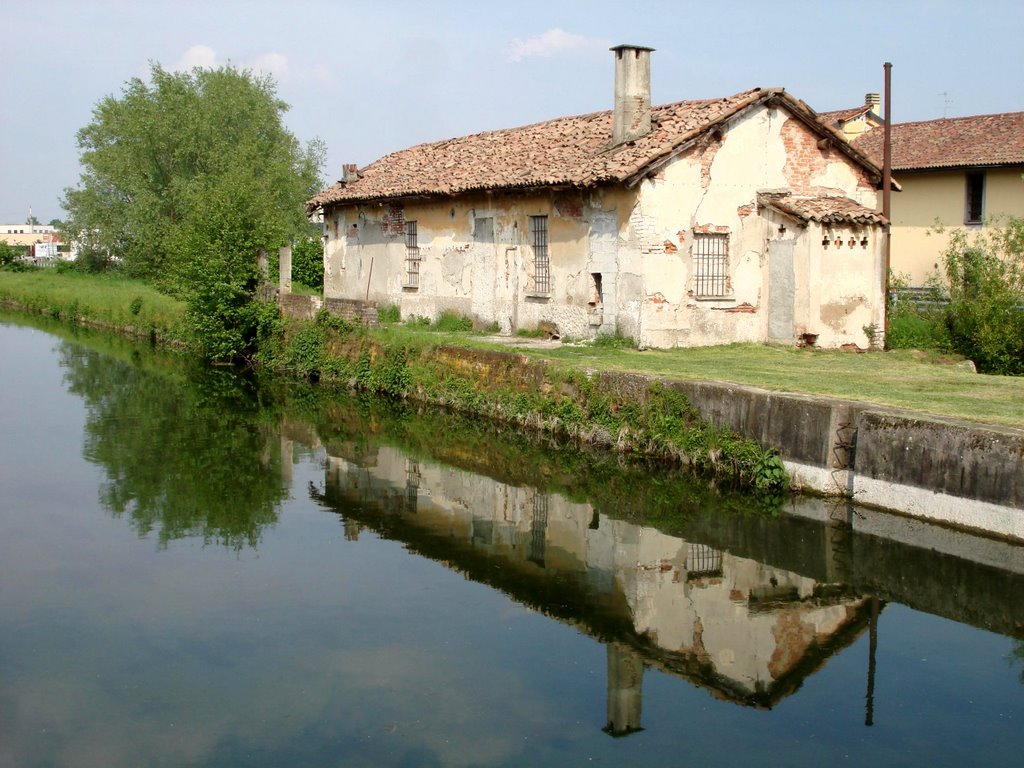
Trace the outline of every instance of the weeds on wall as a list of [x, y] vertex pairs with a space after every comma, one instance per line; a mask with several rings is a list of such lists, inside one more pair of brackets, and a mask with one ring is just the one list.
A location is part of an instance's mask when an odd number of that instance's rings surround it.
[[[264, 347], [277, 350], [263, 362], [313, 380], [324, 379], [344, 382], [354, 389], [398, 399], [412, 399], [517, 425], [581, 444], [594, 445], [664, 461], [708, 475], [723, 477], [764, 494], [778, 494], [788, 486], [786, 472], [778, 454], [732, 432], [706, 424], [692, 408], [683, 393], [642, 377], [629, 377], [620, 389], [614, 381], [580, 371], [534, 363], [524, 377], [522, 360], [500, 353], [491, 357], [455, 356], [433, 345], [382, 346], [371, 339], [364, 329], [322, 311], [313, 322], [284, 325], [278, 344]], [[462, 328], [468, 319], [453, 315], [452, 324]]]

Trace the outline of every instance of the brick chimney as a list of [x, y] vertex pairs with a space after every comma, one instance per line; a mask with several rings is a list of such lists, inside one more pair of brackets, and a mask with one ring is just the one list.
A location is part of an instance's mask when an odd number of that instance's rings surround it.
[[342, 183], [351, 183], [357, 181], [359, 177], [358, 172], [358, 166], [355, 164], [343, 164]]
[[616, 146], [638, 139], [651, 131], [650, 66], [650, 54], [654, 49], [649, 47], [630, 45], [620, 45], [610, 49], [615, 53], [615, 72], [612, 146]]

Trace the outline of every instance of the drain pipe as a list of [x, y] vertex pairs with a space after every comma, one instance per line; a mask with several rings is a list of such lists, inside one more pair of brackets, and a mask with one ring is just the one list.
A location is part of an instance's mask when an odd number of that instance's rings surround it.
[[883, 283], [884, 309], [883, 337], [885, 341], [884, 348], [888, 350], [890, 298], [891, 244], [891, 77], [892, 63], [884, 62], [884, 107], [883, 160], [882, 176], [883, 196], [882, 212], [886, 219], [886, 225], [884, 249], [884, 279]]

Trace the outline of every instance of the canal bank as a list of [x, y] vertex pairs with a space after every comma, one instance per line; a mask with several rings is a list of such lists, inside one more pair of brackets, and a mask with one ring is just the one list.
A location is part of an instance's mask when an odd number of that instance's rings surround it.
[[[722, 382], [680, 381], [639, 374], [604, 371], [587, 373], [594, 385], [593, 392], [574, 391], [575, 397], [609, 397], [622, 409], [647, 406], [651, 391], [663, 390], [678, 393], [710, 425], [756, 441], [763, 447], [777, 451], [787, 469], [792, 489], [847, 498], [856, 503], [1015, 540], [1024, 540], [1024, 430], [984, 425], [847, 400], [776, 392]], [[535, 387], [545, 379], [544, 364], [514, 353], [499, 353], [443, 347], [433, 352], [456, 375], [474, 379], [508, 378], [510, 368], [518, 371], [521, 384]], [[577, 437], [625, 451], [632, 448], [600, 431], [580, 429]]]
[[[723, 382], [683, 380], [641, 373], [575, 368], [513, 350], [495, 351], [448, 345], [367, 350], [365, 337], [345, 332], [326, 345], [329, 354], [365, 371], [350, 379], [351, 385], [381, 389], [396, 394], [549, 432], [562, 433], [581, 442], [627, 453], [642, 453], [727, 475], [729, 463], [747, 462], [736, 474], [748, 485], [765, 488], [782, 475], [776, 464], [784, 464], [790, 489], [831, 496], [941, 524], [1024, 542], [1024, 430], [983, 424], [851, 400], [781, 392]], [[658, 415], [682, 403], [692, 417], [685, 430], [667, 428]], [[760, 448], [751, 451], [746, 441], [753, 441]]]
[[314, 321], [295, 324], [267, 364], [299, 375], [346, 381], [353, 387], [474, 413], [531, 429], [556, 433], [599, 447], [665, 459], [757, 487], [784, 481], [797, 490], [844, 497], [857, 503], [1014, 540], [1024, 540], [1024, 430], [982, 424], [836, 398], [776, 392], [744, 385], [585, 369], [573, 370], [511, 350], [483, 350], [451, 345], [381, 344], [350, 322], [318, 315]]
[[350, 380], [352, 386], [397, 387], [406, 396], [548, 432], [561, 433], [590, 444], [625, 453], [643, 453], [703, 468], [715, 463], [719, 434], [695, 448], [684, 434], [659, 440], [656, 413], [671, 403], [684, 402], [694, 415], [720, 433], [756, 441], [765, 452], [754, 458], [745, 478], [756, 485], [767, 455], [777, 451], [793, 488], [804, 492], [844, 498], [859, 504], [1012, 540], [1024, 542], [1024, 430], [951, 419], [845, 399], [773, 391], [723, 382], [677, 380], [634, 373], [586, 370], [569, 371], [523, 353], [440, 345], [416, 350], [373, 348], [350, 343], [335, 344], [332, 351], [368, 373]]

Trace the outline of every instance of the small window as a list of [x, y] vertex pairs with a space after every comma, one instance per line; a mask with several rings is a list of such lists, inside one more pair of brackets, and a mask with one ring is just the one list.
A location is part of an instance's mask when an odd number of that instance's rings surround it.
[[550, 265], [548, 249], [548, 216], [529, 216], [530, 235], [534, 258], [534, 290], [538, 293], [550, 293], [551, 288]]
[[406, 221], [406, 264], [405, 287], [412, 288], [418, 288], [419, 284], [421, 258], [418, 243], [417, 221]]
[[693, 254], [696, 296], [711, 298], [728, 296], [732, 292], [729, 277], [728, 234], [712, 234], [694, 233]]
[[970, 224], [981, 224], [984, 216], [984, 191], [985, 173], [967, 173], [966, 178], [966, 190], [965, 223]]

